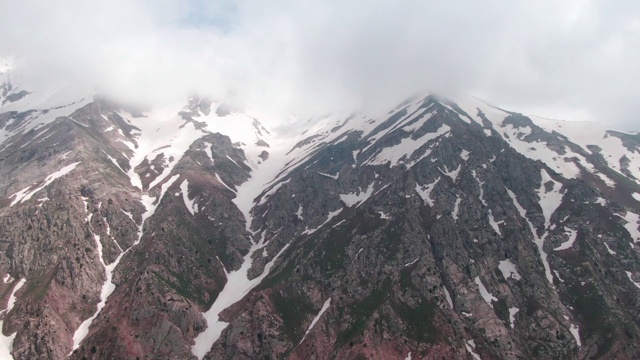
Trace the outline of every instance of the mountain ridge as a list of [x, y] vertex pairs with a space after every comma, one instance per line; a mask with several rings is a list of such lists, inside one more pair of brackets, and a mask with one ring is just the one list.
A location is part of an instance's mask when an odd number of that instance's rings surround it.
[[[632, 315], [640, 309], [634, 297], [640, 274], [638, 255], [640, 199], [640, 142], [637, 135], [530, 117], [498, 109], [471, 97], [453, 102], [431, 94], [418, 97], [379, 114], [334, 115], [300, 122], [283, 134], [267, 128], [251, 115], [216, 110], [227, 106], [199, 98], [188, 99], [187, 104], [133, 114], [104, 99], [88, 97], [78, 103], [53, 105], [51, 96], [31, 103], [32, 93], [0, 107], [0, 247], [0, 274], [6, 279], [0, 287], [0, 300], [8, 302], [3, 317], [3, 350], [17, 358], [145, 358], [388, 358], [486, 358], [630, 356], [638, 351], [640, 330]], [[34, 102], [53, 107], [33, 111]]]

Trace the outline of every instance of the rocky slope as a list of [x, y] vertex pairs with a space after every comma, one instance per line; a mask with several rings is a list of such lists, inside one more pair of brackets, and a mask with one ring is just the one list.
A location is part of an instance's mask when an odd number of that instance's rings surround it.
[[225, 105], [194, 97], [184, 104], [148, 111], [128, 109], [96, 96], [78, 98], [22, 89], [5, 78], [0, 91], [0, 299], [0, 357], [20, 359], [258, 359], [399, 359], [632, 358], [640, 352], [639, 293], [640, 135], [607, 130], [591, 125], [535, 118], [498, 109], [472, 98], [454, 102], [427, 95], [411, 99], [384, 114], [363, 113], [306, 120], [269, 130], [249, 114], [230, 112]]

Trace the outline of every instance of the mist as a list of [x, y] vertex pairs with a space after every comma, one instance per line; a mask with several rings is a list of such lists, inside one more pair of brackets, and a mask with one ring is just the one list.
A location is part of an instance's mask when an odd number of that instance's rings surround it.
[[314, 116], [326, 113], [389, 107], [417, 92], [430, 91], [452, 97], [474, 95], [498, 106], [520, 112], [554, 118], [595, 121], [620, 130], [640, 130], [640, 72], [635, 69], [640, 61], [640, 4], [618, 1], [496, 1], [405, 1], [400, 4], [375, 0], [364, 2], [336, 1], [230, 1], [119, 0], [104, 2], [69, 0], [54, 2], [1, 0], [0, 57], [11, 59], [12, 67], [27, 69], [28, 82], [41, 85], [63, 83], [72, 86], [94, 88], [119, 101], [149, 106], [182, 101], [194, 93], [254, 110], [271, 117]]

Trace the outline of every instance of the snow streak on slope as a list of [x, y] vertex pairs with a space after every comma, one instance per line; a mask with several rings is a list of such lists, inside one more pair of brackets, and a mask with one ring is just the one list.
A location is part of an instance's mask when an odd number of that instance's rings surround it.
[[[533, 118], [537, 125], [549, 132], [555, 131], [565, 136], [572, 142], [581, 147], [588, 153], [601, 154], [609, 167], [622, 175], [621, 160], [625, 157], [630, 160], [629, 172], [636, 178], [636, 183], [640, 178], [640, 151], [636, 150], [632, 151], [625, 147], [622, 140], [617, 136], [613, 135], [609, 130], [596, 123], [577, 122], [547, 119], [533, 116]], [[594, 145], [600, 148], [591, 150], [589, 145]], [[616, 132], [625, 135], [635, 135], [630, 133]]]
[[454, 208], [452, 213], [452, 217], [457, 221], [458, 218], [459, 208], [462, 199], [457, 195], [456, 196], [456, 200], [454, 204]]
[[633, 280], [633, 274], [629, 271], [625, 271], [626, 274], [630, 281], [639, 289], [640, 289], [640, 283], [637, 282]]
[[[259, 123], [251, 116], [239, 113], [234, 113], [221, 117], [213, 111], [207, 115], [199, 113], [193, 115], [194, 120], [198, 122], [198, 127], [194, 122], [183, 119], [179, 113], [185, 109], [179, 105], [174, 105], [146, 113], [144, 117], [136, 117], [125, 112], [118, 113], [125, 121], [141, 130], [139, 133], [132, 135], [130, 146], [132, 154], [129, 160], [132, 165], [128, 172], [132, 185], [142, 189], [142, 183], [139, 175], [135, 173], [135, 168], [146, 159], [150, 161], [160, 154], [163, 154], [165, 161], [165, 168], [160, 170], [157, 178], [149, 184], [149, 189], [160, 183], [169, 175], [174, 167], [193, 143], [204, 136], [211, 133], [219, 133], [229, 136], [232, 142], [242, 148], [247, 157], [249, 166], [254, 167], [260, 160], [259, 155], [264, 149], [256, 144], [267, 135]], [[207, 149], [207, 153], [213, 163], [211, 149]]]
[[[511, 190], [507, 189], [507, 191], [522, 218], [524, 218], [528, 225], [534, 239], [534, 241], [538, 249], [540, 256], [542, 262], [545, 270], [545, 274], [550, 284], [553, 284], [553, 280], [547, 254], [544, 250], [544, 239], [546, 236], [546, 234], [542, 236], [543, 237], [538, 236], [537, 232], [533, 225], [529, 220], [526, 215], [526, 211], [521, 205], [518, 201], [515, 195]], [[543, 178], [543, 185], [544, 183], [544, 176]], [[546, 214], [545, 217], [546, 220]]]
[[492, 308], [493, 308], [493, 306], [492, 302], [494, 301], [498, 301], [498, 299], [489, 292], [484, 285], [480, 279], [477, 275], [474, 280], [474, 282], [478, 285], [480, 294], [486, 303]]
[[355, 205], [357, 207], [368, 199], [373, 193], [374, 187], [374, 183], [371, 183], [368, 187], [366, 191], [362, 191], [360, 188], [357, 193], [341, 194], [339, 196], [341, 200], [347, 207], [351, 207]]
[[512, 278], [516, 280], [520, 280], [521, 278], [520, 274], [518, 273], [516, 265], [512, 263], [509, 259], [505, 259], [507, 260], [500, 261], [499, 264], [499, 269], [506, 281], [510, 278]]
[[421, 186], [417, 184], [416, 185], [415, 189], [417, 194], [421, 197], [423, 201], [431, 207], [433, 207], [434, 203], [430, 196], [434, 188], [440, 179], [441, 178], [437, 178], [433, 183]]
[[629, 233], [633, 241], [633, 243], [640, 242], [640, 216], [630, 211], [627, 211], [624, 217], [622, 218], [626, 220], [625, 228]]
[[[195, 338], [195, 343], [191, 349], [193, 354], [199, 359], [203, 358], [219, 338], [222, 332], [229, 324], [219, 319], [220, 312], [239, 301], [260, 283], [268, 274], [279, 257], [289, 245], [285, 246], [265, 267], [261, 275], [251, 280], [248, 279], [248, 272], [252, 265], [252, 257], [255, 252], [262, 249], [267, 245], [263, 233], [260, 240], [256, 243], [252, 238], [252, 246], [244, 258], [240, 268], [227, 274], [227, 282], [210, 308], [203, 315], [207, 323], [207, 328]], [[252, 230], [253, 218], [251, 212], [257, 198], [278, 174], [281, 169], [285, 166], [287, 159], [284, 155], [291, 147], [294, 140], [288, 138], [284, 138], [271, 144], [272, 155], [262, 164], [255, 166], [249, 180], [237, 187], [237, 194], [233, 201], [244, 215], [246, 223], [246, 229], [249, 234], [256, 235]]]
[[310, 332], [318, 321], [329, 307], [331, 302], [331, 298], [328, 298], [324, 303], [321, 309], [314, 319], [312, 321], [310, 325], [306, 331], [302, 339], [299, 344], [301, 344], [306, 338], [306, 337]]
[[[549, 175], [546, 170], [542, 169], [541, 172], [542, 179], [540, 188], [538, 190], [538, 195], [540, 199], [539, 203], [542, 209], [543, 214], [545, 218], [545, 229], [549, 228], [551, 221], [551, 217], [557, 208], [561, 205], [563, 196], [560, 191], [562, 186], [562, 184], [552, 179]], [[546, 183], [550, 183], [549, 189], [547, 189]]]
[[[76, 350], [86, 336], [93, 321], [100, 313], [106, 304], [109, 297], [117, 287], [112, 281], [114, 271], [125, 254], [139, 244], [143, 235], [143, 228], [146, 220], [153, 215], [157, 206], [160, 202], [166, 191], [171, 184], [167, 184], [163, 184], [162, 191], [158, 198], [151, 197], [145, 194], [141, 196], [140, 201], [145, 208], [145, 212], [142, 215], [141, 223], [138, 227], [138, 236], [135, 242], [126, 250], [118, 255], [115, 261], [108, 265], [105, 264], [102, 257], [102, 245], [100, 241], [100, 237], [94, 233], [99, 259], [105, 270], [106, 280], [102, 287], [100, 295], [100, 302], [98, 303], [96, 312], [89, 318], [84, 321], [76, 330], [73, 336], [73, 343], [72, 350]], [[89, 224], [93, 213], [89, 213], [87, 217]], [[172, 181], [178, 180], [176, 175], [169, 180]]]
[[476, 346], [474, 340], [469, 340], [465, 342], [465, 345], [466, 349], [472, 356], [474, 360], [481, 360], [481, 357], [474, 351]]
[[195, 202], [195, 200], [193, 200], [189, 199], [188, 190], [188, 181], [186, 178], [181, 184], [180, 188], [184, 203], [187, 209], [191, 214], [193, 217], [198, 210], [198, 206]]
[[[547, 133], [550, 141], [556, 141], [565, 142], [566, 146], [560, 148], [549, 146], [545, 140], [534, 140], [537, 136], [530, 137], [533, 131], [529, 125], [516, 127], [502, 122], [511, 114], [491, 106], [480, 100], [473, 98], [458, 99], [457, 104], [478, 123], [484, 126], [481, 118], [478, 114], [478, 108], [482, 111], [494, 130], [517, 151], [530, 159], [542, 161], [555, 171], [567, 178], [575, 178], [580, 176], [582, 170], [573, 162], [576, 161], [587, 171], [601, 178], [607, 186], [614, 186], [615, 182], [605, 175], [597, 171], [592, 163], [584, 156], [570, 147], [575, 146], [581, 147], [586, 154], [599, 154], [603, 156], [608, 166], [614, 170], [622, 174], [621, 160], [625, 157], [630, 160], [629, 172], [636, 178], [629, 178], [637, 183], [640, 175], [640, 149], [631, 150], [625, 147], [621, 139], [609, 131], [597, 124], [551, 120], [533, 116], [529, 117], [534, 123]], [[486, 136], [492, 136], [491, 130], [485, 127]], [[590, 148], [589, 145], [596, 145], [598, 148]], [[616, 132], [623, 135], [635, 135]], [[570, 146], [566, 141], [575, 144]]]
[[579, 332], [579, 328], [577, 325], [571, 324], [570, 328], [570, 332], [576, 341], [578, 347], [581, 347], [582, 344], [581, 343]]
[[479, 197], [479, 198], [483, 204], [487, 209], [488, 213], [488, 218], [490, 226], [493, 228], [495, 232], [501, 236], [502, 236], [502, 234], [499, 225], [501, 223], [503, 223], [503, 220], [499, 223], [496, 222], [492, 212], [488, 207], [487, 203], [484, 199], [484, 191], [483, 186], [485, 182], [479, 180], [479, 179], [476, 174], [476, 170], [473, 170], [472, 173], [473, 177], [475, 178], [478, 183], [480, 192]]
[[34, 189], [30, 189], [33, 185], [26, 188], [14, 194], [9, 197], [15, 197], [10, 206], [29, 200], [32, 196], [38, 192], [43, 189], [57, 179], [67, 174], [73, 170], [81, 162], [77, 162], [66, 166], [50, 175], [45, 178], [43, 184]]
[[444, 124], [434, 133], [428, 133], [419, 138], [414, 140], [411, 137], [403, 138], [399, 144], [389, 147], [383, 148], [373, 159], [368, 161], [367, 164], [374, 165], [382, 165], [388, 163], [390, 167], [396, 166], [403, 160], [407, 160], [421, 147], [429, 141], [437, 138], [450, 132], [451, 129], [448, 125]]
[[450, 294], [447, 288], [443, 285], [442, 287], [445, 294], [445, 297], [448, 304], [451, 309], [453, 309], [454, 308], [452, 299]]
[[2, 320], [0, 320], [0, 359], [13, 359], [11, 353], [13, 350], [13, 342], [17, 332], [15, 332], [9, 336], [5, 336], [2, 332], [4, 318], [14, 307], [16, 298], [15, 295], [20, 288], [24, 285], [26, 279], [21, 279], [14, 287], [9, 297], [8, 303], [6, 309], [0, 311], [0, 317], [2, 317]]
[[513, 329], [515, 326], [515, 318], [516, 314], [520, 311], [520, 309], [516, 307], [512, 307], [510, 308], [509, 309], [510, 327], [511, 328]]
[[0, 128], [0, 145], [2, 145], [10, 139], [27, 133], [32, 130], [37, 130], [59, 118], [71, 115], [74, 111], [88, 104], [93, 100], [91, 96], [83, 98], [75, 93], [71, 97], [62, 90], [53, 90], [44, 94], [31, 94], [20, 100], [14, 103], [10, 102], [5, 105], [0, 104], [0, 114], [11, 111], [24, 112], [30, 110], [35, 110], [26, 116], [15, 129], [9, 129], [10, 125], [16, 124], [13, 120], [9, 122], [2, 128]]
[[317, 227], [313, 229], [309, 229], [308, 226], [302, 233], [302, 235], [309, 235], [314, 233], [332, 220], [333, 218], [341, 213], [343, 209], [341, 208], [337, 210], [332, 212], [331, 212], [327, 215], [327, 219], [320, 225]]
[[243, 259], [243, 263], [240, 269], [231, 272], [227, 274], [227, 282], [222, 290], [209, 310], [203, 314], [207, 324], [207, 329], [201, 333], [194, 339], [195, 343], [192, 348], [192, 353], [200, 359], [202, 359], [218, 339], [223, 330], [230, 324], [219, 319], [219, 314], [225, 309], [239, 301], [261, 282], [269, 273], [271, 268], [277, 260], [280, 255], [288, 248], [287, 244], [265, 267], [261, 275], [251, 280], [248, 279], [248, 271], [251, 267], [252, 263], [252, 256], [255, 251], [263, 248], [266, 244], [263, 237], [258, 243], [254, 243], [247, 254]]
[[577, 236], [577, 231], [572, 229], [567, 229], [568, 233], [568, 240], [564, 242], [553, 250], [558, 251], [570, 249], [576, 240]]

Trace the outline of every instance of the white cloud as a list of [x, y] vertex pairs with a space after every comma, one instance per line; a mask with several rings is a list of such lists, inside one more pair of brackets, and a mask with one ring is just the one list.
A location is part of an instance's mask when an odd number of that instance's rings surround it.
[[624, 128], [640, 129], [637, 119], [640, 75], [635, 69], [640, 60], [640, 3], [566, 0], [520, 1], [407, 1], [400, 3], [381, 1], [271, 1], [137, 0], [101, 2], [70, 0], [51, 2], [28, 0], [3, 3], [0, 15], [0, 48], [30, 70], [39, 83], [64, 80], [70, 83], [97, 84], [109, 94], [128, 101], [152, 103], [182, 99], [192, 92], [228, 99], [274, 114], [293, 112], [303, 115], [393, 103], [415, 91], [432, 90], [451, 95], [476, 93], [493, 103], [517, 110], [534, 108], [541, 116], [580, 116]]

